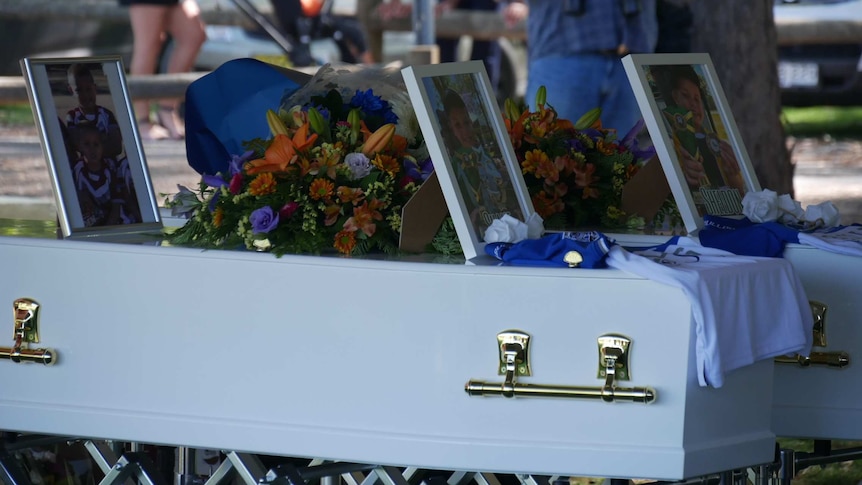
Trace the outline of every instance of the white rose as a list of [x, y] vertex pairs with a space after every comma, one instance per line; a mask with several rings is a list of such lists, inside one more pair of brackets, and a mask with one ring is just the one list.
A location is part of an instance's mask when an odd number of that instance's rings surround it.
[[777, 201], [779, 216], [778, 221], [784, 224], [794, 224], [800, 222], [804, 216], [805, 210], [802, 208], [801, 203], [791, 198], [789, 194], [786, 194], [779, 196]]
[[269, 239], [257, 239], [253, 241], [253, 246], [255, 250], [264, 252], [269, 250], [272, 245]]
[[495, 219], [489, 227], [485, 231], [484, 236], [484, 240], [486, 243], [507, 242], [513, 242], [514, 236], [509, 226], [504, 223], [499, 219]]
[[806, 222], [814, 224], [820, 227], [833, 227], [838, 225], [840, 219], [838, 210], [832, 202], [827, 201], [816, 205], [809, 205], [806, 209], [804, 215], [804, 219]]
[[743, 207], [743, 214], [752, 221], [758, 223], [768, 222], [777, 220], [778, 214], [778, 201], [777, 193], [768, 189], [765, 189], [759, 192], [750, 191], [745, 194], [742, 201]]
[[484, 239], [486, 243], [501, 242], [517, 243], [523, 240], [527, 237], [528, 228], [526, 224], [507, 214], [498, 219], [495, 219], [485, 232]]
[[541, 216], [534, 212], [528, 219], [526, 223], [527, 227], [527, 239], [537, 239], [541, 237], [544, 233], [545, 229], [543, 224], [543, 220]]

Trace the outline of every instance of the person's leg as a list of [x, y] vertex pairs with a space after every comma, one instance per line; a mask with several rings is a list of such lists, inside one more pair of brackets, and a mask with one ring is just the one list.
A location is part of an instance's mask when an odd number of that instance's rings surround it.
[[643, 117], [621, 60], [611, 59], [607, 67], [607, 75], [602, 95], [604, 99], [602, 104], [603, 110], [602, 118], [604, 127], [616, 129], [619, 137], [625, 136], [638, 121]]
[[[536, 109], [535, 96], [540, 86], [545, 86], [547, 93], [547, 104], [553, 106], [560, 117], [575, 122], [588, 111], [601, 105], [602, 100], [601, 93], [604, 79], [605, 57], [596, 55], [580, 55], [565, 57], [559, 56], [536, 59], [529, 63], [528, 82], [525, 100], [532, 109]], [[603, 117], [609, 113], [603, 113]]]
[[333, 15], [329, 17], [336, 31], [334, 35], [340, 33], [356, 62], [369, 64], [375, 62], [368, 48], [364, 33], [358, 21], [353, 17]]
[[[202, 45], [206, 39], [205, 27], [200, 17], [200, 9], [195, 0], [180, 0], [180, 4], [170, 9], [167, 18], [166, 30], [172, 38], [174, 43], [167, 65], [167, 73], [181, 73], [190, 72]], [[169, 102], [161, 103], [158, 111], [159, 121], [169, 132], [172, 138], [179, 139], [184, 138], [184, 124], [178, 114], [179, 100], [173, 100]]]
[[300, 0], [270, 0], [276, 19], [284, 32], [292, 44], [293, 51], [288, 55], [293, 66], [300, 67], [314, 65], [314, 60], [311, 54], [310, 47], [312, 23], [310, 19], [304, 16]]
[[[134, 4], [129, 7], [129, 17], [133, 35], [133, 50], [129, 69], [130, 75], [148, 75], [155, 74], [159, 55], [165, 39], [163, 25], [170, 7], [158, 5]], [[133, 106], [141, 134], [144, 139], [159, 139], [168, 137], [168, 133], [160, 127], [150, 122], [149, 102], [144, 101], [136, 101]]]
[[471, 59], [476, 60], [482, 60], [484, 64], [492, 86], [495, 91], [497, 90], [500, 73], [501, 53], [501, 49], [497, 41], [485, 41], [473, 40], [471, 55]]
[[[496, 40], [477, 40], [473, 39], [470, 59], [483, 61], [492, 86], [496, 91], [500, 74], [501, 57], [502, 53], [499, 44]], [[462, 9], [480, 11], [495, 11], [499, 8], [496, 0], [462, 0], [458, 8]]]
[[441, 38], [437, 37], [436, 42], [439, 48], [440, 59], [440, 63], [453, 62], [457, 61], [458, 53], [457, 53], [460, 40], [459, 38]]
[[182, 73], [191, 71], [201, 47], [206, 40], [206, 33], [204, 24], [200, 16], [200, 8], [195, 0], [181, 0], [179, 6], [171, 8], [169, 12], [166, 29], [173, 39], [175, 44], [167, 65], [167, 73]]

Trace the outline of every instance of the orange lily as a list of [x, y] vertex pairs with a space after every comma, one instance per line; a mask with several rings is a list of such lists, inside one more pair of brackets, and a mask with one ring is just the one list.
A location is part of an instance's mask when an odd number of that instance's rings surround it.
[[309, 131], [309, 125], [307, 122], [295, 132], [292, 138], [282, 134], [278, 134], [274, 137], [272, 142], [265, 152], [264, 158], [250, 161], [246, 166], [247, 173], [251, 175], [266, 172], [283, 172], [288, 171], [290, 165], [294, 163], [296, 158], [297, 152], [306, 150], [313, 145], [317, 138], [317, 134], [308, 135]]
[[360, 206], [354, 208], [354, 215], [347, 220], [343, 226], [344, 230], [351, 231], [361, 230], [365, 235], [369, 237], [373, 236], [376, 231], [376, 227], [375, 220], [379, 221], [383, 219], [382, 214], [377, 209], [383, 205], [379, 201], [375, 200], [370, 202], [366, 201]]

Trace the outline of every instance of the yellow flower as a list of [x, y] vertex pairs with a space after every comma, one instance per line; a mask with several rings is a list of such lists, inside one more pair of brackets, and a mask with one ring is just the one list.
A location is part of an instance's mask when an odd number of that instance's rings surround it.
[[394, 178], [400, 170], [399, 163], [394, 157], [378, 152], [378, 153], [371, 162], [374, 166], [387, 173]]
[[522, 164], [522, 169], [523, 173], [527, 174], [536, 172], [539, 165], [548, 160], [548, 156], [541, 149], [534, 149], [529, 151], [525, 154], [523, 163]]
[[222, 208], [218, 207], [213, 214], [213, 220], [212, 222], [214, 227], [219, 228], [223, 222], [224, 212]]

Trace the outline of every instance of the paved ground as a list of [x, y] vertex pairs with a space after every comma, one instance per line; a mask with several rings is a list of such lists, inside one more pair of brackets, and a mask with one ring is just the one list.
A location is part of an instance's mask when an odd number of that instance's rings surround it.
[[[844, 224], [862, 221], [862, 142], [843, 142], [807, 138], [787, 141], [793, 148], [793, 160], [797, 167], [794, 182], [796, 197], [804, 206], [830, 200], [838, 207]], [[41, 151], [35, 129], [0, 127], [0, 218], [35, 218], [50, 217], [54, 211], [49, 173]], [[184, 143], [175, 141], [144, 142], [144, 150], [156, 194], [160, 201], [165, 199], [157, 194], [175, 194], [177, 184], [195, 186], [200, 177], [187, 165]]]

